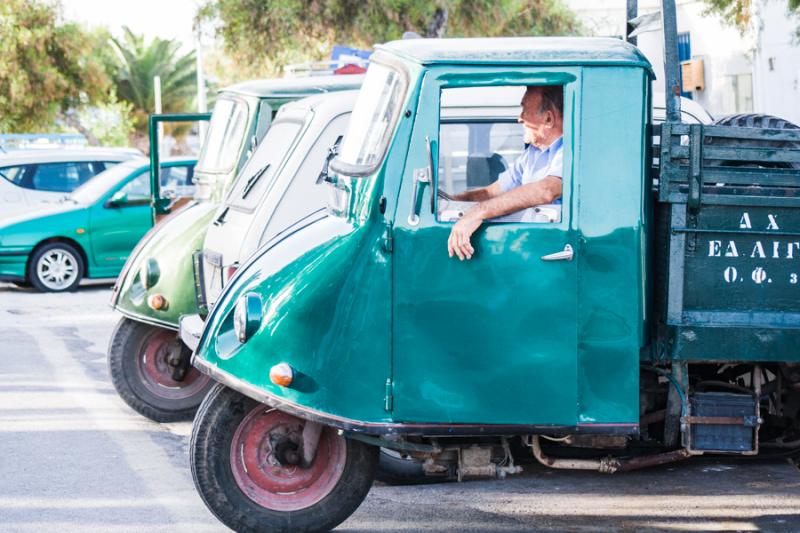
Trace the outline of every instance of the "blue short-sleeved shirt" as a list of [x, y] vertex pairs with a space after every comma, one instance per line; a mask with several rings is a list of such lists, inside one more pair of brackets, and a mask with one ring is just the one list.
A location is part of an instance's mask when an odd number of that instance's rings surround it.
[[[563, 177], [563, 135], [542, 151], [531, 144], [515, 161], [509, 173], [502, 177], [498, 181], [503, 192], [507, 192], [522, 185], [538, 181], [547, 176]], [[561, 202], [560, 198], [557, 203]]]
[[[516, 159], [509, 173], [497, 180], [503, 192], [507, 192], [521, 185], [538, 181], [547, 176], [552, 176], [563, 178], [563, 135], [543, 151], [531, 145]], [[533, 222], [538, 221], [534, 208], [529, 208], [516, 212], [494, 218], [493, 222]], [[554, 200], [553, 204], [561, 204], [563, 200], [559, 199]]]

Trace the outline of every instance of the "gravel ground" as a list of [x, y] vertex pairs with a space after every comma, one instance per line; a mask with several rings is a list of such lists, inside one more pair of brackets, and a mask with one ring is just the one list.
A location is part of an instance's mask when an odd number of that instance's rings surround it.
[[[189, 423], [160, 425], [137, 416], [117, 396], [107, 375], [106, 350], [111, 330], [119, 317], [108, 308], [109, 285], [90, 284], [71, 294], [42, 294], [0, 283], [0, 531], [117, 532], [200, 532], [225, 530], [204, 506], [193, 486], [188, 466]], [[492, 480], [411, 487], [375, 486], [357, 512], [338, 529], [342, 531], [437, 531], [446, 532], [577, 531], [800, 531], [800, 471], [786, 460], [747, 460], [739, 458], [704, 458], [633, 473], [614, 475], [549, 470], [537, 465], [527, 466], [524, 474], [501, 481]]]

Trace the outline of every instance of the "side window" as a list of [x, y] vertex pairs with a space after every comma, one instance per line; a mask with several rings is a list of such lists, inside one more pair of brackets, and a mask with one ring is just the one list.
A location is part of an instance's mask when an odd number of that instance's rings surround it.
[[[438, 151], [438, 165], [436, 176], [438, 190], [437, 219], [442, 222], [454, 222], [479, 201], [510, 193], [516, 188], [532, 184], [550, 176], [563, 179], [563, 86], [544, 86], [526, 91], [526, 87], [512, 86], [473, 87], [442, 90]], [[552, 187], [545, 189], [547, 197], [541, 205], [534, 205], [490, 219], [489, 222], [517, 222], [544, 223], [561, 222], [561, 199], [559, 195], [550, 202]], [[526, 124], [517, 122], [521, 115]], [[551, 179], [541, 183], [553, 183]]]
[[149, 202], [151, 193], [150, 188], [150, 176], [148, 172], [143, 172], [120, 189], [119, 191], [125, 193], [127, 197], [128, 203], [137, 202]]
[[92, 162], [71, 162], [67, 163], [54, 163], [38, 164], [32, 175], [30, 183], [33, 189], [42, 191], [55, 192], [63, 192], [67, 193], [72, 191], [93, 177], [96, 173]]
[[192, 167], [186, 166], [173, 166], [171, 167], [162, 168], [160, 175], [160, 180], [162, 191], [169, 191], [180, 197], [189, 196], [194, 192]]
[[16, 166], [4, 167], [0, 168], [0, 177], [5, 179], [16, 185], [25, 187], [26, 186], [23, 179], [25, 177], [27, 166], [21, 165], [23, 166]]
[[508, 121], [443, 122], [440, 127], [438, 171], [440, 188], [450, 195], [456, 195], [467, 190], [490, 185], [500, 178], [508, 175], [512, 164], [523, 153], [524, 147], [522, 127], [516, 122]]

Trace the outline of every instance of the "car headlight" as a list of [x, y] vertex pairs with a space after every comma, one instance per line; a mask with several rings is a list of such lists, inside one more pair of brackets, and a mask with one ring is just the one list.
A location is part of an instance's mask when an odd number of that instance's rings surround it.
[[157, 261], [153, 258], [148, 258], [142, 265], [139, 272], [139, 277], [142, 284], [146, 289], [152, 288], [158, 281], [160, 277], [160, 270]]
[[246, 343], [259, 328], [263, 318], [261, 297], [256, 293], [251, 292], [244, 295], [239, 298], [235, 306], [233, 319], [234, 331], [239, 342]]

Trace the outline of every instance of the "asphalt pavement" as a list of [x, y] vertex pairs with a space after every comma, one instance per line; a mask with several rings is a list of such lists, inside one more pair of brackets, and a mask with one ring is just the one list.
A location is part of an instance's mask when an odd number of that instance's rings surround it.
[[[117, 397], [107, 373], [106, 350], [111, 331], [119, 317], [108, 306], [109, 286], [93, 284], [67, 294], [44, 294], [0, 283], [0, 531], [119, 532], [213, 532], [226, 530], [205, 507], [194, 488], [188, 465], [190, 423], [156, 424], [135, 414]], [[790, 461], [780, 459], [702, 458], [657, 468], [617, 475], [551, 470], [535, 465], [527, 466], [524, 474], [501, 481], [491, 480], [409, 487], [374, 486], [361, 508], [337, 530], [344, 531], [534, 532], [541, 531], [800, 531], [800, 472]]]

